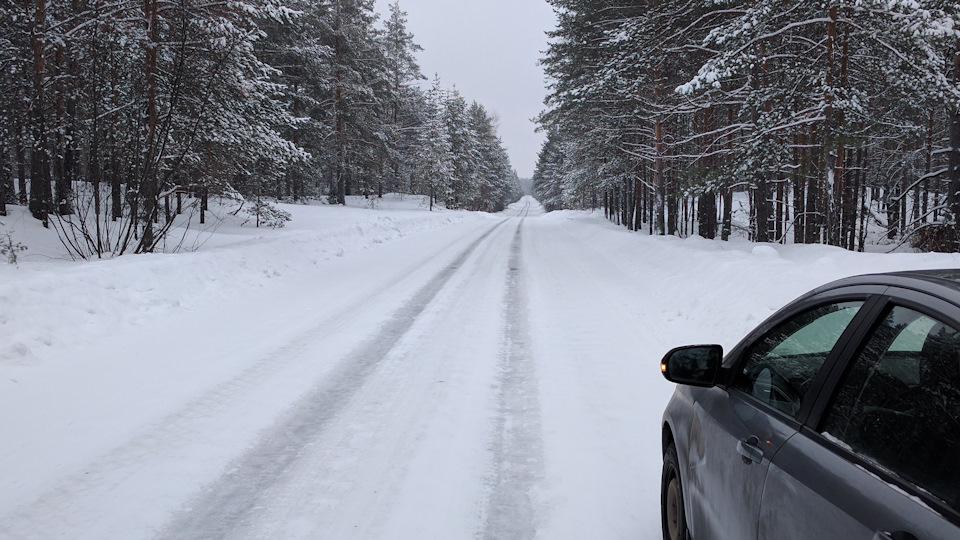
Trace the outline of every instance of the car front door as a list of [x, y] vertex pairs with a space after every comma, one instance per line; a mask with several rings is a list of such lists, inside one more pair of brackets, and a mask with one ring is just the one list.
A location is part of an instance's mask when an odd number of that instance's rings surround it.
[[930, 308], [937, 305], [945, 313], [958, 310], [944, 301], [910, 292], [915, 301], [889, 300], [861, 347], [852, 351], [849, 365], [839, 364], [832, 390], [816, 401], [824, 403], [823, 413], [814, 414], [803, 429], [783, 446], [770, 465], [761, 505], [759, 538], [768, 539], [844, 538], [854, 540], [916, 540], [960, 538], [960, 464], [956, 458], [960, 452], [960, 335], [957, 325]]
[[797, 418], [804, 406], [807, 391], [841, 338], [865, 302], [859, 299], [809, 302], [798, 311], [786, 314], [732, 352], [734, 373], [728, 387], [707, 389], [698, 398], [687, 457], [686, 486], [691, 503], [688, 507], [689, 527], [694, 538], [722, 538], [749, 540], [757, 538], [757, 520], [764, 482], [771, 459], [783, 444], [795, 434], [800, 426]]

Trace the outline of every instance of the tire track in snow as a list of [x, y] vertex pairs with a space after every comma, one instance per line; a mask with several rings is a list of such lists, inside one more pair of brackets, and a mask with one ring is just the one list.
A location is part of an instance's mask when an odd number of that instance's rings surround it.
[[[487, 502], [486, 515], [482, 537], [486, 539], [521, 539], [534, 538], [537, 531], [537, 513], [532, 491], [544, 475], [542, 432], [536, 368], [531, 351], [527, 314], [527, 299], [521, 277], [522, 216], [512, 243], [507, 280], [504, 347], [500, 368], [499, 411], [495, 422], [493, 448], [493, 469], [490, 481], [492, 491]], [[525, 208], [521, 216], [528, 212]]]
[[333, 539], [472, 538], [480, 528], [478, 516], [486, 506], [492, 458], [492, 436], [498, 405], [499, 369], [503, 348], [506, 279], [511, 243], [516, 225], [514, 220], [488, 238], [444, 287], [342, 411], [328, 424], [279, 482], [260, 495], [261, 502], [251, 526], [242, 530], [235, 538]]
[[504, 224], [505, 219], [483, 234], [425, 285], [381, 327], [379, 331], [335, 367], [318, 386], [290, 408], [289, 415], [270, 428], [259, 444], [246, 453], [216, 482], [194, 501], [192, 507], [180, 512], [158, 537], [163, 538], [188, 539], [195, 538], [209, 539], [234, 537], [251, 524], [260, 505], [260, 496], [270, 487], [282, 481], [285, 473], [293, 468], [305, 448], [311, 444], [350, 402], [353, 397], [437, 295], [483, 241]]

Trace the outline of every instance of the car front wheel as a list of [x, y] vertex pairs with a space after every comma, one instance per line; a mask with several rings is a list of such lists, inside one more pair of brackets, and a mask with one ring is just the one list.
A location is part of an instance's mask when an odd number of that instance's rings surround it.
[[671, 443], [668, 447], [664, 457], [661, 484], [661, 520], [664, 540], [688, 540], [689, 536], [686, 525], [684, 509], [683, 494], [675, 445]]

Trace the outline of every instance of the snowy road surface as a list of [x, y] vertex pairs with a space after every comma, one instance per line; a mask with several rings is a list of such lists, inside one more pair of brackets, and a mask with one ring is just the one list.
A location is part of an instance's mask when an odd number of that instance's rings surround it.
[[[101, 538], [508, 539], [659, 538], [659, 419], [673, 387], [659, 377], [657, 360], [672, 345], [699, 342], [733, 344], [753, 325], [799, 293], [842, 275], [899, 268], [959, 266], [955, 255], [857, 255], [817, 246], [779, 247], [658, 238], [629, 234], [583, 212], [545, 214], [527, 197], [499, 216], [470, 215], [369, 242], [370, 249], [324, 258], [311, 251], [308, 237], [291, 233], [274, 253], [266, 240], [216, 248], [204, 254], [146, 257], [0, 276], [0, 295], [9, 305], [61, 291], [91, 302], [55, 300], [66, 313], [36, 336], [0, 317], [7, 345], [0, 352], [0, 424], [6, 434], [0, 441], [0, 538]], [[227, 275], [202, 270], [217, 263], [243, 269]], [[399, 231], [420, 221], [396, 220], [389, 225]], [[356, 226], [361, 237], [383, 224]], [[181, 292], [156, 292], [175, 283]]]

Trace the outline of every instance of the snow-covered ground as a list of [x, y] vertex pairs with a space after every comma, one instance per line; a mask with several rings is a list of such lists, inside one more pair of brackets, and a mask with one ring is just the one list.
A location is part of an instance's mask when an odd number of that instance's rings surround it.
[[500, 215], [428, 210], [416, 199], [389, 199], [375, 207], [283, 206], [295, 216], [285, 229], [252, 229], [228, 221], [192, 242], [198, 251], [78, 263], [52, 258], [58, 243], [14, 208], [0, 230], [31, 246], [16, 265], [0, 267], [0, 538], [624, 538], [659, 539], [660, 415], [673, 387], [658, 374], [658, 360], [667, 349], [680, 344], [715, 342], [730, 347], [763, 318], [808, 289], [843, 276], [888, 270], [960, 267], [960, 256], [940, 254], [858, 254], [822, 246], [784, 246], [645, 236], [605, 222], [601, 213], [543, 212], [527, 197]]

